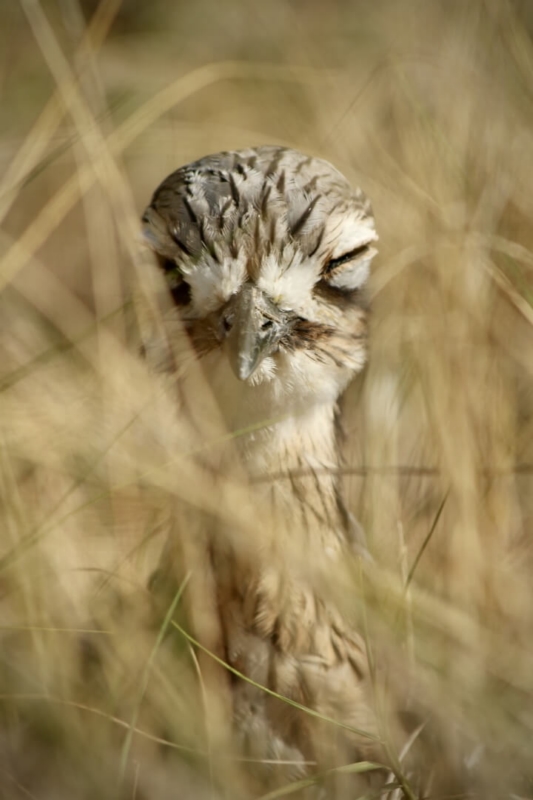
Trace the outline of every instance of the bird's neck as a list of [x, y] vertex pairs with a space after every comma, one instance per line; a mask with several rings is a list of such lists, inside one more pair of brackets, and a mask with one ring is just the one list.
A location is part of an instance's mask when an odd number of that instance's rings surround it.
[[339, 467], [339, 461], [335, 423], [336, 413], [336, 403], [313, 406], [300, 413], [276, 420], [272, 420], [243, 435], [239, 442], [239, 448], [247, 469], [251, 477], [259, 480], [281, 474], [309, 472], [313, 470], [320, 474], [329, 475]]
[[294, 541], [296, 527], [301, 530], [306, 542], [312, 539], [333, 552], [346, 535], [346, 515], [339, 499], [338, 482], [339, 457], [336, 426], [336, 403], [314, 406], [302, 413], [250, 433], [243, 437], [239, 445], [245, 467], [259, 495], [267, 503], [279, 529], [287, 528]]

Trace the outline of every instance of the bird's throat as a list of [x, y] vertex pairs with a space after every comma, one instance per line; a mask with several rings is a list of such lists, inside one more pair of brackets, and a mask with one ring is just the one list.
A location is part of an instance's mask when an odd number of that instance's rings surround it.
[[239, 448], [244, 465], [259, 499], [266, 503], [279, 528], [290, 530], [293, 539], [297, 528], [304, 536], [337, 542], [345, 536], [345, 515], [339, 500], [339, 452], [336, 427], [336, 406], [331, 404], [316, 406], [301, 414], [244, 435], [239, 443]]
[[338, 469], [337, 439], [335, 425], [336, 408], [332, 403], [315, 406], [299, 414], [293, 414], [286, 418], [265, 420], [264, 425], [260, 423], [252, 430], [239, 437], [238, 446], [248, 472], [253, 479], [266, 481], [271, 476], [318, 471], [325, 472]]

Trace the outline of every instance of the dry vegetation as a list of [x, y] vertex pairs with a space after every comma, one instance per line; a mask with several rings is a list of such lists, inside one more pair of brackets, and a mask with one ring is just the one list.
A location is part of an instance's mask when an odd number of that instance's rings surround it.
[[[366, 568], [365, 590], [344, 588], [344, 600], [364, 607], [368, 642], [375, 659], [377, 706], [399, 707], [413, 736], [405, 753], [382, 715], [382, 734], [396, 771], [389, 788], [364, 797], [532, 798], [533, 794], [533, 307], [533, 50], [531, 5], [498, 0], [313, 0], [142, 2], [131, 0], [9, 0], [0, 8], [0, 439], [0, 798], [259, 798], [219, 728], [208, 676], [210, 660], [179, 631], [181, 595], [165, 608], [155, 608], [148, 582], [169, 526], [192, 525], [198, 512], [222, 515], [242, 530], [253, 530], [244, 488], [209, 479], [209, 454], [229, 440], [200, 382], [194, 436], [175, 418], [171, 392], [136, 353], [139, 330], [158, 323], [157, 304], [140, 321], [130, 300], [133, 286], [150, 293], [151, 267], [137, 242], [138, 216], [156, 184], [172, 169], [205, 153], [263, 143], [283, 143], [327, 157], [372, 197], [381, 243], [372, 283], [372, 341], [369, 367], [346, 397], [346, 488], [352, 509], [366, 529], [374, 563]], [[192, 515], [174, 514], [184, 500]]]

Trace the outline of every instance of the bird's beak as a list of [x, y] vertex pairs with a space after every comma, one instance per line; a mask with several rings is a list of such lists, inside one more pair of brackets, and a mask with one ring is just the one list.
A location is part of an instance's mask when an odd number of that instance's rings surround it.
[[287, 332], [288, 326], [286, 315], [259, 289], [251, 284], [246, 284], [238, 295], [234, 297], [230, 310], [231, 328], [227, 338], [228, 356], [235, 375], [241, 380], [247, 380], [266, 357], [274, 351], [283, 335]]

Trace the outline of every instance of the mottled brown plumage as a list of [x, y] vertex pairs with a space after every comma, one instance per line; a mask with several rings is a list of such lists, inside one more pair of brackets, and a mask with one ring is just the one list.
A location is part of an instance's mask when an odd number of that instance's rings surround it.
[[[218, 523], [209, 522], [207, 533], [225, 656], [231, 665], [256, 682], [353, 728], [374, 730], [369, 707], [368, 668], [363, 640], [320, 581], [321, 570], [330, 580], [353, 552], [354, 525], [343, 504], [336, 472], [340, 458], [336, 430], [339, 396], [365, 362], [366, 315], [363, 290], [377, 237], [368, 200], [328, 163], [285, 148], [261, 147], [244, 151], [212, 155], [177, 170], [158, 187], [143, 217], [146, 241], [158, 255], [180, 317], [230, 430], [253, 429], [235, 439], [240, 460], [252, 482], [252, 492], [268, 519], [258, 552], [240, 552]], [[236, 728], [248, 752], [260, 758], [331, 760], [333, 749], [343, 758], [353, 758], [365, 739], [347, 731], [327, 734], [311, 718], [239, 680], [232, 686]]]

